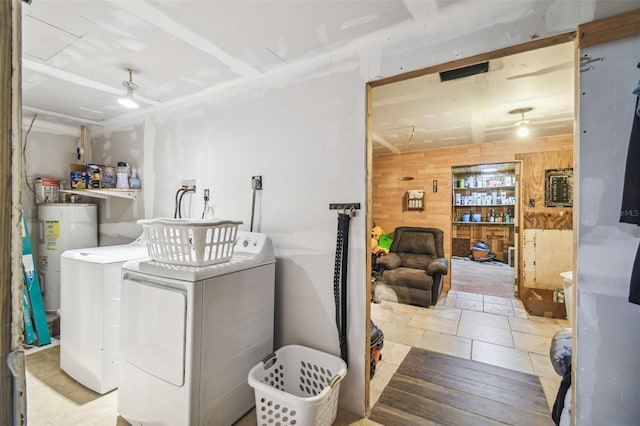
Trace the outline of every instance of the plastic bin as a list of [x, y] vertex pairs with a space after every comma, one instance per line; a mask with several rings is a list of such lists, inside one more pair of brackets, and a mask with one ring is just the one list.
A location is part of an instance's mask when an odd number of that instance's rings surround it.
[[573, 282], [573, 271], [567, 271], [561, 273], [564, 291], [566, 312], [569, 323], [571, 328], [574, 328], [573, 319], [574, 302], [573, 295], [573, 288], [572, 290]]
[[339, 395], [340, 382], [347, 374], [347, 364], [339, 357], [299, 345], [289, 345], [279, 349], [250, 370], [248, 377], [248, 381], [255, 391], [257, 425], [262, 426], [313, 425], [318, 426], [331, 425], [336, 418]]
[[157, 262], [188, 266], [206, 266], [224, 262], [231, 258], [234, 250], [238, 226], [243, 222], [224, 220], [168, 219], [160, 219], [138, 220], [138, 224], [142, 225], [147, 244], [149, 256]]
[[388, 251], [392, 245], [393, 239], [391, 236], [385, 234], [381, 234], [379, 238], [378, 245], [379, 247], [387, 250]]

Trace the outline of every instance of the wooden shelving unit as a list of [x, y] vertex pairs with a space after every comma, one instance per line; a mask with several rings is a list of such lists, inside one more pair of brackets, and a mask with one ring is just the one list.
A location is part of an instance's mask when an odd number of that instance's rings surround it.
[[452, 231], [453, 245], [458, 251], [454, 255], [465, 256], [469, 254], [473, 245], [477, 241], [482, 241], [488, 244], [499, 260], [507, 261], [509, 247], [513, 247], [515, 242], [516, 218], [518, 206], [516, 163], [476, 165], [452, 168]]
[[420, 212], [424, 210], [424, 194], [420, 197], [410, 197], [409, 193], [405, 193], [403, 197], [403, 211], [420, 211]]

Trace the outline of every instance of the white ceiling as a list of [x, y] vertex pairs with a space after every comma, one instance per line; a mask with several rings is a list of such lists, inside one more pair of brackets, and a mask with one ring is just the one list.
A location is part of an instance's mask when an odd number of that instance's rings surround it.
[[[392, 33], [399, 28], [415, 29], [420, 19], [436, 20], [450, 10], [473, 4], [475, 0], [320, 0], [254, 0], [225, 1], [217, 0], [85, 0], [81, 1], [33, 0], [31, 4], [23, 3], [23, 115], [27, 121], [36, 113], [39, 119], [63, 127], [106, 126], [120, 122], [133, 114], [177, 104], [190, 97], [250, 81], [280, 70], [320, 58], [330, 63], [333, 53], [373, 36]], [[491, 61], [488, 73], [444, 83], [435, 75], [376, 88], [374, 92], [374, 154], [394, 153], [465, 143], [477, 143], [508, 138], [519, 116], [508, 115], [510, 109], [528, 106], [534, 108], [526, 117], [535, 129], [535, 135], [572, 133], [574, 72], [572, 44]], [[133, 69], [133, 81], [140, 87], [134, 94], [141, 105], [140, 110], [127, 110], [116, 102], [125, 92], [122, 82], [128, 79], [128, 69]]]
[[33, 0], [31, 4], [23, 3], [23, 101], [25, 116], [35, 112], [45, 116], [47, 111], [58, 114], [57, 121], [68, 124], [82, 120], [87, 124], [105, 123], [130, 112], [120, 106], [116, 101], [125, 91], [121, 82], [128, 79], [128, 69], [133, 69], [133, 81], [141, 87], [134, 94], [142, 103], [142, 109], [165, 103], [214, 87], [258, 76], [300, 60], [330, 51], [369, 34], [413, 18], [401, 0], [379, 1], [191, 1], [87, 0], [81, 1]]
[[374, 154], [409, 152], [456, 145], [513, 140], [517, 129], [515, 123], [522, 119], [522, 114], [509, 114], [512, 110], [528, 107], [533, 109], [523, 115], [529, 121], [530, 137], [540, 137], [572, 134], [574, 117], [574, 46], [572, 42], [513, 55], [490, 61], [488, 72], [455, 80], [441, 82], [439, 74], [433, 74], [375, 88], [373, 92], [373, 126]]

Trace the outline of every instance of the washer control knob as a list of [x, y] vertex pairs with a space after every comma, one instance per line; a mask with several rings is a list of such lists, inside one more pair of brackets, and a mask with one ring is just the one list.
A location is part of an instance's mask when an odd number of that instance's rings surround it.
[[249, 243], [249, 240], [247, 239], [245, 239], [242, 244], [244, 248], [245, 247], [248, 247]]

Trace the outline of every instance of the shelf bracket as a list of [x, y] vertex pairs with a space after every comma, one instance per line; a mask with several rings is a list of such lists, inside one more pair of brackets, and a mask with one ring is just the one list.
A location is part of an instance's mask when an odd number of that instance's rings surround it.
[[137, 197], [137, 191], [135, 190], [102, 189], [66, 189], [59, 192], [75, 194], [78, 195], [91, 197], [106, 200], [110, 197], [114, 197], [135, 200]]

